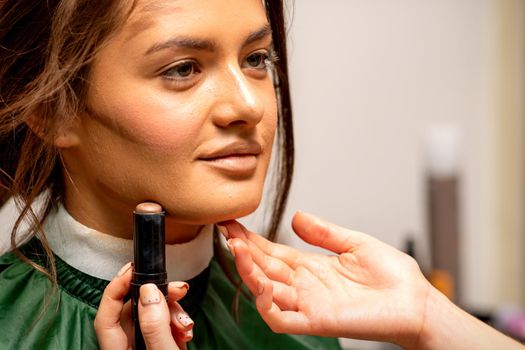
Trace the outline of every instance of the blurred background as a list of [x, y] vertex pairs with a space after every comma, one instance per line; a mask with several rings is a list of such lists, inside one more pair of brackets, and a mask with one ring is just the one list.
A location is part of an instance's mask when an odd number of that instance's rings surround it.
[[[519, 322], [525, 303], [525, 0], [301, 0], [289, 4], [289, 52], [297, 154], [294, 181], [280, 240], [308, 250], [294, 235], [288, 223], [296, 210], [308, 211], [343, 226], [368, 233], [402, 250], [410, 250], [426, 274], [458, 304], [479, 317], [494, 324], [512, 318], [512, 322]], [[355, 349], [389, 349], [389, 344], [343, 340], [344, 347]], [[260, 211], [244, 220], [252, 229], [258, 229], [264, 213]]]

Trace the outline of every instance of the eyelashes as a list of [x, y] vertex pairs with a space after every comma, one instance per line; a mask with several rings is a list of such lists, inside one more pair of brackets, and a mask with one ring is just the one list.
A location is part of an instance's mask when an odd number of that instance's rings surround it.
[[249, 68], [258, 69], [265, 69], [270, 68], [278, 60], [277, 56], [274, 51], [269, 51], [265, 50], [263, 51], [258, 51], [251, 54], [247, 57], [245, 61]]
[[274, 66], [275, 63], [279, 61], [279, 57], [275, 51], [273, 50], [271, 50], [266, 61], [266, 63], [269, 68]]
[[179, 63], [169, 68], [162, 72], [162, 77], [170, 79], [188, 79], [191, 75], [200, 73], [199, 67], [198, 67], [197, 63], [191, 60], [187, 60]]
[[184, 60], [178, 62], [170, 67], [162, 71], [160, 75], [164, 82], [168, 84], [168, 88], [181, 91], [189, 89], [193, 86], [198, 82], [201, 71], [199, 64], [193, 60]]
[[[187, 59], [175, 63], [160, 73], [161, 78], [173, 85], [175, 88], [180, 89], [188, 88], [194, 85], [198, 80], [203, 70], [200, 64], [195, 59]], [[246, 56], [241, 63], [241, 68], [246, 71], [246, 74], [258, 79], [261, 79], [268, 76], [268, 72], [272, 70], [274, 65], [278, 58], [274, 51], [265, 49], [263, 50], [255, 51]]]

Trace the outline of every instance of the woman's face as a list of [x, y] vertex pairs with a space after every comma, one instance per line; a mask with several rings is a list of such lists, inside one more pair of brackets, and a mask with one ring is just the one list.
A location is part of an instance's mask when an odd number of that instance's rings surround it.
[[271, 32], [261, 0], [167, 0], [147, 1], [140, 1], [128, 20], [96, 57], [89, 76], [88, 111], [79, 117], [79, 124], [73, 128], [77, 142], [62, 151], [69, 180], [66, 186], [66, 207], [77, 219], [87, 225], [108, 233], [124, 236], [129, 235], [132, 209], [141, 201], [152, 200], [163, 205], [168, 215], [167, 225], [176, 231], [174, 241], [191, 237], [201, 225], [246, 215], [256, 209], [261, 199], [263, 184], [271, 153], [277, 118], [276, 98], [270, 74], [266, 66], [271, 48]]

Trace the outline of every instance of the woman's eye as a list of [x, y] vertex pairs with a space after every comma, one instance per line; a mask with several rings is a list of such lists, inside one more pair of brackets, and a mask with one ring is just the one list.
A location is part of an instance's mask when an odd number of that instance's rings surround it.
[[269, 57], [267, 56], [269, 55], [264, 52], [257, 52], [250, 55], [246, 58], [246, 66], [247, 68], [260, 69], [266, 69], [267, 61]]
[[168, 79], [186, 79], [190, 77], [194, 74], [199, 73], [198, 68], [194, 62], [190, 61], [186, 61], [178, 64], [166, 70], [161, 74]]

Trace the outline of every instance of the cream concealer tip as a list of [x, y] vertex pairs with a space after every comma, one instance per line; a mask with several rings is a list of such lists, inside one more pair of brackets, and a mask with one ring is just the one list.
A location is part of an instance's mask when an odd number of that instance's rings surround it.
[[145, 202], [138, 204], [135, 209], [135, 212], [139, 214], [157, 214], [162, 212], [162, 208], [158, 203], [152, 202]]

